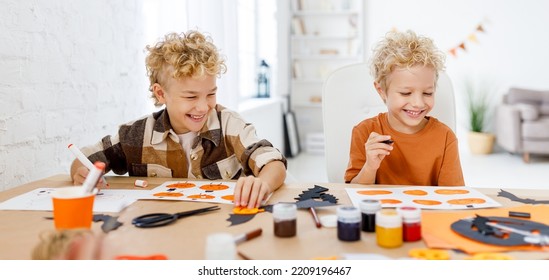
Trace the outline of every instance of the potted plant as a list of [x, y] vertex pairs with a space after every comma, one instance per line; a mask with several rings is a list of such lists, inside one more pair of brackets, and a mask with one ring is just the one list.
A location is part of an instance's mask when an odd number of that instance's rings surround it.
[[469, 115], [469, 123], [470, 129], [468, 139], [470, 150], [473, 154], [491, 154], [495, 140], [495, 135], [487, 131], [486, 125], [492, 112], [490, 104], [492, 94], [492, 90], [484, 84], [476, 84], [470, 81], [466, 82], [467, 108]]

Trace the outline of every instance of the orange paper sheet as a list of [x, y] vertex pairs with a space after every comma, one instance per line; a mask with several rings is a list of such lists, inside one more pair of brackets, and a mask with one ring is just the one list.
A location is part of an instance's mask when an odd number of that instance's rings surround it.
[[451, 228], [451, 224], [458, 220], [465, 218], [473, 217], [477, 214], [483, 216], [495, 216], [508, 217], [509, 211], [514, 211], [527, 212], [531, 214], [531, 218], [527, 220], [547, 224], [549, 224], [549, 206], [541, 205], [532, 206], [527, 205], [518, 207], [490, 209], [481, 209], [469, 211], [437, 212], [431, 211], [423, 211], [422, 216], [422, 235], [425, 242], [429, 248], [454, 249], [458, 249], [470, 254], [485, 252], [493, 252], [516, 251], [526, 250], [549, 251], [549, 246], [532, 246], [528, 245], [520, 246], [506, 246], [488, 245], [462, 236], [454, 232]]

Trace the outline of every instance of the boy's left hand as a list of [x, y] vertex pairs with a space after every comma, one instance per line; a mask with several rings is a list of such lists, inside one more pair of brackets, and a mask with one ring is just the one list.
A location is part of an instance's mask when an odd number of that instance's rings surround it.
[[240, 177], [236, 184], [234, 195], [234, 203], [236, 207], [241, 206], [249, 208], [253, 208], [260, 207], [263, 200], [265, 200], [267, 196], [271, 191], [269, 184], [259, 178], [252, 176], [248, 176], [246, 177]]

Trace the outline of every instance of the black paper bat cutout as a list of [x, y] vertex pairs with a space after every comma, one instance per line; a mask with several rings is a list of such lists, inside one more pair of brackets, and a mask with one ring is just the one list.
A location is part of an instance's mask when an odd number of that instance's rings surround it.
[[[231, 222], [230, 226], [241, 224], [249, 221], [253, 219], [257, 213], [255, 214], [229, 214], [229, 218], [225, 220]], [[273, 205], [266, 205], [261, 207], [260, 208], [260, 209], [264, 209], [264, 212], [272, 212]]]
[[549, 204], [549, 200], [539, 200], [527, 198], [526, 199], [517, 197], [517, 196], [509, 192], [508, 192], [501, 189], [497, 196], [502, 197], [504, 197], [510, 199], [511, 201], [515, 201], [520, 202], [526, 204]]
[[[323, 201], [328, 201], [334, 204], [337, 204], [337, 200], [338, 200], [335, 196], [325, 193], [330, 189], [317, 185], [316, 184], [313, 188], [309, 188], [307, 191], [303, 191], [297, 198], [294, 198], [298, 201], [305, 201], [311, 199], [320, 199]], [[322, 205], [325, 206], [329, 206], [327, 205]]]
[[103, 214], [96, 214], [94, 215], [93, 216], [93, 221], [96, 222], [102, 221], [103, 223], [101, 227], [102, 231], [105, 233], [107, 233], [113, 230], [115, 230], [119, 227], [123, 225], [124, 224], [120, 222], [116, 219], [119, 217], [114, 217], [109, 215]]
[[251, 220], [255, 217], [256, 214], [242, 215], [244, 214], [229, 214], [229, 218], [226, 219], [226, 221], [228, 221], [232, 224], [228, 225], [231, 226], [241, 224], [247, 222]]

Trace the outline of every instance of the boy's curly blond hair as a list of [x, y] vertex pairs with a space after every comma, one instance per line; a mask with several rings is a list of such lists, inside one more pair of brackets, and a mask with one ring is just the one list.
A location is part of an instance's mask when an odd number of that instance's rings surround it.
[[436, 77], [438, 81], [438, 73], [444, 70], [445, 54], [438, 49], [430, 38], [416, 35], [417, 34], [409, 30], [405, 32], [392, 31], [387, 33], [382, 41], [375, 46], [371, 60], [371, 73], [375, 81], [379, 83], [382, 89], [387, 90], [387, 78], [392, 71], [396, 68], [409, 68], [418, 65], [429, 66], [436, 70]]
[[[224, 58], [220, 56], [216, 47], [213, 43], [211, 37], [205, 35], [197, 31], [190, 31], [186, 33], [170, 33], [164, 36], [164, 39], [158, 42], [153, 46], [147, 45], [145, 49], [149, 52], [146, 58], [146, 67], [150, 82], [150, 86], [149, 90], [152, 92], [152, 86], [157, 83], [165, 85], [168, 77], [176, 78], [200, 76], [207, 74], [210, 75], [219, 75], [226, 72], [226, 67]], [[152, 97], [155, 101], [155, 105], [160, 105], [153, 93]]]
[[79, 238], [88, 235], [94, 235], [91, 231], [87, 229], [71, 229], [73, 230], [50, 231], [46, 231], [41, 233], [40, 237], [40, 241], [33, 249], [31, 256], [33, 260], [45, 260], [66, 259], [69, 248], [76, 238]]

